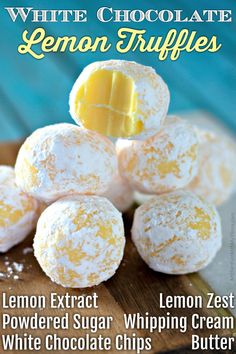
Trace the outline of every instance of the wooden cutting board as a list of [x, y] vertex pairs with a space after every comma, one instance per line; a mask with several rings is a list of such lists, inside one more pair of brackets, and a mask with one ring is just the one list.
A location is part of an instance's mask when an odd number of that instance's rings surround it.
[[[0, 254], [0, 272], [7, 273], [7, 267], [15, 262], [24, 266], [22, 272], [18, 273], [19, 279], [14, 279], [14, 272], [8, 278], [0, 279], [1, 291], [11, 295], [22, 295], [27, 294], [38, 295], [43, 294], [49, 298], [51, 292], [62, 294], [68, 293], [72, 295], [77, 295], [97, 293], [99, 308], [95, 310], [89, 309], [80, 311], [81, 315], [92, 315], [101, 316], [112, 315], [114, 319], [112, 327], [109, 331], [104, 330], [98, 333], [114, 338], [117, 333], [127, 333], [131, 335], [131, 331], [126, 331], [123, 324], [123, 313], [138, 313], [144, 314], [148, 313], [155, 316], [166, 315], [167, 309], [160, 309], [159, 298], [160, 291], [165, 295], [202, 295], [206, 300], [207, 294], [211, 290], [207, 283], [197, 274], [193, 274], [186, 276], [171, 276], [154, 272], [146, 266], [137, 253], [130, 239], [129, 231], [132, 223], [132, 210], [124, 215], [127, 239], [124, 259], [118, 271], [112, 279], [96, 287], [86, 290], [74, 290], [66, 289], [51, 282], [41, 270], [33, 254], [28, 247], [32, 246], [33, 233], [21, 244], [15, 247], [6, 254]], [[137, 336], [152, 337], [152, 349], [149, 353], [175, 352], [184, 353], [190, 352], [192, 330], [189, 328], [186, 333], [181, 334], [176, 330], [166, 330], [161, 333], [150, 334], [144, 330], [134, 330]], [[0, 164], [7, 164], [13, 166], [20, 143], [0, 144]], [[230, 314], [226, 310], [204, 309], [196, 310], [201, 315], [226, 316]], [[34, 314], [35, 310], [21, 309], [3, 310], [1, 305], [0, 313], [7, 312], [18, 315]], [[46, 308], [40, 311], [40, 315], [62, 315], [64, 310]], [[194, 310], [188, 309], [176, 309], [169, 312], [178, 316], [191, 316]], [[43, 337], [49, 331], [33, 331], [16, 330], [20, 334], [26, 332]], [[71, 330], [65, 334], [71, 337], [85, 335], [86, 331]], [[204, 330], [193, 332], [202, 336], [206, 336], [211, 333]], [[215, 332], [222, 335], [230, 335], [229, 331], [221, 330]], [[57, 330], [58, 335], [65, 336], [64, 330]], [[66, 310], [72, 314], [79, 310]], [[16, 333], [10, 330], [3, 333]], [[7, 353], [16, 353], [14, 350]]]

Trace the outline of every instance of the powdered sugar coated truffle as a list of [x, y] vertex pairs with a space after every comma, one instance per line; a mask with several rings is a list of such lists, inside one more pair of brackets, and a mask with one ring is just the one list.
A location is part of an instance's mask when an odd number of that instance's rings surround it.
[[9, 166], [0, 166], [0, 252], [5, 252], [15, 245], [19, 243], [32, 231], [36, 224], [39, 213], [38, 209], [39, 205], [37, 201], [20, 190], [15, 183], [15, 178], [14, 169]]
[[70, 94], [70, 112], [74, 120], [86, 128], [95, 130], [105, 135], [116, 137], [122, 137], [143, 138], [152, 135], [160, 129], [167, 113], [170, 97], [168, 89], [162, 78], [158, 75], [153, 68], [133, 62], [121, 60], [110, 60], [95, 62], [87, 66], [82, 72], [76, 81]]
[[197, 271], [208, 265], [212, 260], [221, 246], [221, 240], [222, 240], [220, 219], [215, 207], [205, 202], [199, 197], [187, 191], [180, 190], [167, 194], [156, 196], [138, 208], [135, 213], [132, 230], [132, 238], [140, 255], [150, 268], [160, 272], [171, 274], [184, 274]]
[[116, 174], [116, 175], [113, 179], [108, 189], [103, 195], [105, 197], [109, 199], [116, 208], [122, 212], [124, 212], [129, 209], [133, 202], [133, 197], [134, 193], [133, 191], [125, 179], [123, 178], [118, 174]]
[[199, 169], [196, 176], [187, 188], [215, 205], [219, 205], [226, 201], [234, 191], [236, 186], [236, 145], [230, 138], [223, 135], [221, 136], [211, 132], [197, 129], [200, 144], [199, 153]]
[[0, 183], [1, 185], [8, 184], [14, 184], [15, 175], [14, 168], [12, 166], [4, 165], [0, 165]]
[[194, 128], [185, 121], [175, 116], [167, 117], [163, 127], [160, 132], [149, 138], [144, 141], [133, 141], [129, 143], [123, 143], [124, 147], [118, 145], [120, 151], [118, 155], [119, 157], [119, 170], [121, 175], [128, 180], [130, 184], [134, 189], [144, 193], [158, 194], [175, 190], [186, 186], [193, 178], [197, 174], [198, 160], [198, 140]]
[[37, 198], [46, 202], [51, 202], [63, 196], [74, 193], [83, 194], [101, 194], [107, 189], [117, 169], [117, 162], [115, 148], [113, 144], [106, 138], [95, 132], [90, 131], [71, 124], [62, 123], [49, 126], [36, 130], [24, 143], [21, 148], [18, 155], [15, 168], [16, 174], [16, 182], [24, 191]]
[[42, 214], [38, 222], [36, 235], [34, 241], [34, 249], [35, 255], [40, 265], [44, 271], [53, 281], [66, 287], [79, 288], [90, 287], [98, 284], [110, 278], [115, 272], [122, 260], [125, 242], [123, 222], [121, 215], [118, 211], [106, 198], [95, 196], [78, 196], [63, 198], [50, 205]]
[[148, 201], [156, 195], [152, 194], [147, 194], [136, 191], [134, 193], [134, 201], [139, 205], [141, 205]]

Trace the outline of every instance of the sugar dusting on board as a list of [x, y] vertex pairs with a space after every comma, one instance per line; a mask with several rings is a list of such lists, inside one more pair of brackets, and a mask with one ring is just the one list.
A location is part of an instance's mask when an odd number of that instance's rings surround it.
[[[26, 262], [25, 258], [21, 259], [22, 260], [16, 261], [11, 259], [7, 256], [5, 256], [2, 263], [2, 267], [0, 271], [0, 281], [9, 280], [21, 280], [23, 277], [24, 271], [26, 271], [32, 267], [32, 264], [27, 264], [26, 266]], [[22, 254], [25, 255], [29, 254], [33, 252], [33, 249], [30, 247], [26, 247], [22, 250]]]
[[20, 279], [20, 276], [24, 269], [24, 264], [13, 261], [9, 261], [8, 258], [8, 257], [3, 258], [5, 259], [3, 263], [5, 267], [5, 270], [1, 272], [0, 273], [0, 279], [11, 279], [16, 280]]
[[26, 255], [33, 252], [33, 248], [31, 247], [25, 247], [22, 251], [23, 255]]

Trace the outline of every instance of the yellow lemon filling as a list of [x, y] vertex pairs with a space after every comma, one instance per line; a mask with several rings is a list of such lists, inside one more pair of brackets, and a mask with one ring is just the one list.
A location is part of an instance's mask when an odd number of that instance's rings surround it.
[[94, 71], [84, 83], [80, 86], [76, 95], [75, 104], [75, 110], [77, 118], [79, 118], [83, 126], [88, 129], [95, 130], [104, 135], [116, 137], [126, 137], [138, 134], [143, 131], [143, 123], [137, 118], [138, 102], [137, 92], [135, 92], [135, 87], [134, 80], [120, 72], [111, 70], [99, 69], [101, 70]]
[[5, 203], [3, 202], [5, 201], [0, 201], [0, 227], [5, 227], [10, 226], [16, 223], [22, 218], [24, 214], [24, 210], [22, 210], [14, 209], [12, 206]]

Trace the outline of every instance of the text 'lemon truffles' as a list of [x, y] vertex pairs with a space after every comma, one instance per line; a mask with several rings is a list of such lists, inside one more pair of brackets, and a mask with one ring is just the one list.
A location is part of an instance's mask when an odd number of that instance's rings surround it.
[[223, 135], [218, 135], [214, 133], [198, 129], [197, 129], [200, 144], [199, 153], [199, 169], [196, 176], [187, 188], [215, 205], [219, 205], [226, 201], [236, 189], [236, 145], [230, 138]]
[[0, 252], [5, 252], [15, 245], [19, 243], [33, 230], [36, 225], [37, 219], [39, 215], [39, 205], [37, 201], [20, 190], [15, 183], [15, 176], [14, 169], [9, 166], [0, 166]]
[[139, 207], [135, 213], [132, 230], [132, 238], [140, 255], [149, 267], [157, 271], [169, 274], [184, 274], [198, 271], [208, 265], [212, 260], [221, 246], [222, 239], [220, 218], [214, 206], [207, 204], [199, 197], [187, 191], [177, 191], [170, 193], [154, 197]]
[[118, 157], [120, 174], [127, 179], [131, 186], [140, 192], [158, 194], [175, 190], [184, 187], [189, 184], [197, 172], [198, 162], [198, 140], [194, 128], [185, 121], [176, 117], [167, 117], [164, 125], [160, 132], [149, 138], [143, 141], [133, 141], [126, 143], [119, 150]]
[[70, 94], [70, 112], [74, 120], [84, 127], [112, 137], [141, 137], [150, 135], [159, 130], [167, 113], [169, 102], [169, 92], [166, 85], [160, 76], [158, 76], [153, 68], [132, 62], [119, 60], [111, 60], [107, 61], [96, 62], [89, 65], [84, 69], [76, 81]]
[[113, 276], [121, 261], [123, 256], [125, 242], [123, 222], [120, 212], [105, 198], [96, 196], [78, 196], [63, 198], [54, 203], [43, 212], [38, 222], [36, 234], [34, 241], [34, 249], [35, 255], [40, 265], [44, 271], [53, 281], [66, 287], [81, 288], [97, 285]]
[[46, 202], [51, 202], [63, 196], [74, 193], [83, 194], [100, 194], [106, 191], [117, 169], [117, 161], [115, 147], [108, 139], [95, 132], [90, 131], [71, 124], [57, 124], [36, 130], [25, 142], [20, 149], [15, 166], [17, 184], [26, 192], [35, 197]]

